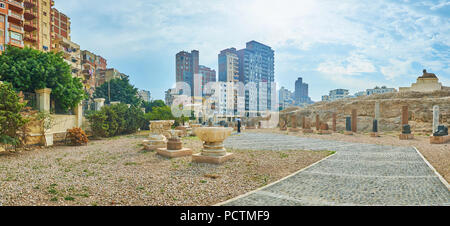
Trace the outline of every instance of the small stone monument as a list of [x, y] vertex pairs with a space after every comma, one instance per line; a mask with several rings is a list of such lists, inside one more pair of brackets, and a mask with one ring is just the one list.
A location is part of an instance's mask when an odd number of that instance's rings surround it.
[[316, 131], [319, 131], [320, 129], [320, 117], [317, 113], [316, 116], [316, 120], [315, 124], [316, 128]]
[[352, 109], [352, 113], [351, 126], [352, 132], [355, 133], [357, 132], [357, 111], [356, 109]]
[[337, 114], [335, 113], [333, 113], [332, 116], [332, 131], [335, 132], [336, 132], [337, 128], [336, 127]]
[[299, 132], [299, 129], [297, 127], [297, 115], [294, 113], [295, 114], [291, 115], [291, 127], [293, 127], [289, 129], [289, 132]]
[[302, 132], [305, 134], [312, 133], [313, 133], [313, 129], [312, 131], [311, 126], [310, 118], [306, 118], [305, 116], [304, 121], [304, 126], [305, 124], [304, 128], [305, 127]]
[[159, 148], [165, 148], [167, 143], [167, 137], [170, 137], [170, 133], [168, 132], [173, 124], [174, 124], [174, 120], [168, 120], [164, 121], [150, 121], [150, 126], [149, 124], [150, 132], [148, 139], [143, 141], [143, 145], [145, 150], [154, 151], [158, 149]]
[[345, 130], [344, 135], [353, 135], [352, 128], [352, 118], [350, 117], [346, 117], [346, 132]]
[[174, 158], [193, 155], [192, 154], [192, 150], [188, 148], [184, 148], [183, 149], [181, 140], [179, 136], [177, 136], [177, 132], [174, 130], [170, 130], [171, 136], [172, 137], [168, 140], [166, 148], [159, 148], [157, 149], [157, 153], [162, 156], [170, 158]]
[[201, 163], [205, 163], [220, 164], [233, 158], [233, 153], [228, 153], [224, 147], [223, 142], [228, 136], [230, 136], [233, 130], [232, 128], [214, 127], [199, 127], [194, 130], [194, 133], [204, 142], [202, 151], [198, 154], [194, 154], [192, 157], [193, 162]]
[[448, 127], [447, 127], [444, 125], [439, 125], [440, 117], [439, 119], [440, 114], [439, 110], [439, 106], [434, 106], [433, 109], [433, 134], [430, 138], [430, 143], [433, 144], [442, 144], [446, 143], [450, 141], [450, 137], [448, 133]]
[[402, 140], [410, 140], [414, 139], [414, 135], [411, 132], [411, 127], [409, 124], [409, 119], [408, 106], [402, 106], [402, 115], [401, 119], [402, 125], [402, 132], [399, 136], [399, 139]]

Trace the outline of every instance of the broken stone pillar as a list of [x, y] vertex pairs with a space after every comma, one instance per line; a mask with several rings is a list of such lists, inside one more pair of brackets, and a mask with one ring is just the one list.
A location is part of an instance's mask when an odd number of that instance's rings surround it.
[[434, 106], [433, 109], [433, 122], [432, 133], [433, 133], [437, 132], [439, 124], [440, 119], [439, 118], [440, 115], [439, 106]]
[[292, 128], [288, 131], [293, 132], [297, 132], [299, 131], [297, 127], [297, 115], [295, 114], [294, 113], [291, 117], [291, 126]]
[[356, 109], [352, 109], [352, 113], [351, 126], [352, 132], [355, 133], [357, 132], [357, 111]]
[[402, 114], [401, 118], [402, 126], [402, 132], [399, 136], [400, 140], [409, 140], [414, 139], [414, 135], [412, 134], [411, 133], [411, 127], [408, 123], [409, 119], [408, 106], [402, 106]]
[[377, 101], [375, 103], [375, 119], [379, 121], [380, 119], [380, 103], [381, 102]]
[[178, 132], [174, 130], [170, 130], [171, 136], [172, 137], [168, 139], [167, 146], [166, 148], [157, 148], [157, 153], [162, 156], [170, 158], [174, 158], [193, 155], [192, 154], [192, 150], [188, 148], [183, 148], [182, 146], [182, 142], [179, 136], [178, 137]]
[[82, 127], [83, 113], [83, 107], [81, 103], [79, 104], [75, 107], [74, 111], [76, 118], [76, 125], [79, 129], [80, 128]]
[[332, 115], [332, 128], [333, 132], [336, 132], [336, 123], [337, 115], [338, 114], [334, 113]]
[[402, 125], [404, 125], [408, 124], [409, 119], [408, 110], [408, 106], [402, 106], [402, 115], [401, 119]]
[[315, 124], [317, 132], [320, 128], [320, 118], [318, 114], [316, 114], [316, 123]]
[[302, 116], [302, 129], [305, 129], [306, 127], [306, 117], [304, 116]]
[[311, 128], [311, 122], [310, 118], [306, 118], [305, 116], [304, 125], [305, 123], [305, 128], [303, 129], [303, 133], [313, 133], [313, 130]]
[[95, 111], [100, 111], [103, 106], [104, 106], [105, 100], [104, 98], [96, 98], [94, 99], [95, 105]]
[[45, 89], [35, 90], [37, 102], [38, 110], [44, 112], [50, 112], [50, 96], [52, 89], [48, 88], [43, 88]]

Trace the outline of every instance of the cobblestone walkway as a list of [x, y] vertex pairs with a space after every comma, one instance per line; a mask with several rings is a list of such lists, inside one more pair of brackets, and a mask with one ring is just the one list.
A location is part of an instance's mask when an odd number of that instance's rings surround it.
[[450, 192], [433, 171], [424, 161], [414, 148], [351, 143], [335, 141], [303, 138], [278, 134], [252, 133], [246, 133], [228, 138], [225, 143], [225, 147], [246, 150], [323, 150], [336, 151], [336, 154], [321, 162], [287, 179], [245, 196], [232, 200], [223, 205], [238, 206], [260, 206], [330, 205], [450, 205]]

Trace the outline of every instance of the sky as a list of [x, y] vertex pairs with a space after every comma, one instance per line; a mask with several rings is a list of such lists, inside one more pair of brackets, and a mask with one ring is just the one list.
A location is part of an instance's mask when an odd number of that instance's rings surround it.
[[200, 64], [218, 70], [218, 55], [221, 50], [232, 47], [239, 49], [245, 48], [246, 42], [254, 40], [273, 47], [275, 53], [275, 80], [279, 88], [283, 86], [293, 91], [296, 79], [301, 76], [309, 86], [309, 94], [314, 101], [320, 101], [322, 95], [327, 95], [330, 90], [338, 88], [347, 88], [352, 93], [382, 85], [395, 88], [409, 86], [421, 75], [423, 69], [436, 74], [445, 87], [450, 85], [450, 1], [444, 0], [425, 1], [401, 0], [373, 0], [367, 1], [353, 0], [167, 0], [55, 0], [55, 8], [71, 17], [71, 39], [85, 49], [105, 57], [108, 61], [108, 67], [113, 67], [130, 76], [131, 83], [138, 88], [151, 91], [153, 99], [164, 99], [164, 91], [175, 86], [175, 54], [183, 50], [187, 51], [200, 50]]

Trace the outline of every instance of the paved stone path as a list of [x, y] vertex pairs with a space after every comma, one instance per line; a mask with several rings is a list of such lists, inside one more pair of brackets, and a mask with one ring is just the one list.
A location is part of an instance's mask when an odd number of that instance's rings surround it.
[[288, 178], [263, 189], [231, 201], [223, 205], [252, 206], [259, 205], [263, 206], [326, 205], [434, 205], [450, 205], [450, 191], [421, 157], [414, 148], [351, 143], [336, 141], [303, 138], [278, 134], [254, 133], [245, 133], [240, 135], [228, 138], [225, 143], [225, 147], [246, 150], [323, 150], [336, 151], [336, 154], [315, 165]]

